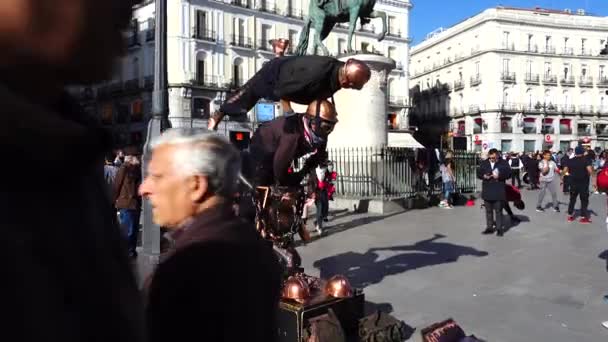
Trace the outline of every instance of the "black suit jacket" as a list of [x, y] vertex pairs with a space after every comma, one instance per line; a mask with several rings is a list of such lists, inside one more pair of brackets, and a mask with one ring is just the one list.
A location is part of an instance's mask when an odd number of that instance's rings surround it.
[[482, 199], [489, 201], [502, 200], [506, 200], [505, 187], [505, 180], [511, 177], [511, 169], [506, 161], [501, 158], [499, 158], [495, 164], [494, 169], [498, 169], [499, 174], [499, 178], [497, 179], [492, 178], [488, 180], [484, 179], [484, 175], [492, 173], [493, 169], [491, 165], [489, 160], [482, 161], [478, 169], [478, 178], [482, 180]]

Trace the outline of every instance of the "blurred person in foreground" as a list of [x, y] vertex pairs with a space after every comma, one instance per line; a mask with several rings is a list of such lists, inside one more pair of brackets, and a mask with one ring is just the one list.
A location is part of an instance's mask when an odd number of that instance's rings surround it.
[[152, 142], [152, 155], [147, 176], [140, 188], [141, 195], [149, 199], [153, 208], [153, 218], [156, 223], [169, 229], [169, 248], [161, 255], [161, 261], [147, 283], [147, 313], [150, 341], [247, 341], [272, 342], [277, 337], [276, 320], [281, 287], [281, 271], [271, 243], [261, 238], [253, 224], [235, 216], [232, 206], [232, 197], [237, 189], [237, 180], [241, 167], [240, 154], [230, 142], [212, 132], [187, 129], [171, 129]]
[[135, 2], [126, 0], [1, 0], [0, 6], [0, 105], [2, 109], [0, 143], [16, 167], [9, 169], [1, 185], [0, 202], [5, 210], [0, 217], [0, 225], [3, 229], [1, 255], [4, 262], [0, 288], [2, 308], [8, 313], [1, 324], [17, 334], [19, 341], [56, 341], [69, 342], [94, 341], [133, 342], [145, 340], [141, 299], [111, 205], [103, 170], [104, 155], [112, 149], [108, 133], [87, 117], [65, 91], [66, 86], [99, 82], [110, 77], [115, 60], [126, 50], [122, 31], [128, 28]]

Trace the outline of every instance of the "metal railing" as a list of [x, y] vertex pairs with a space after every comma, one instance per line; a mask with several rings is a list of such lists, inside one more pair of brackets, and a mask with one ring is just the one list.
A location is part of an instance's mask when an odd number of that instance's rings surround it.
[[579, 81], [579, 86], [583, 86], [592, 87], [593, 85], [593, 77], [587, 76], [580, 76]]
[[464, 81], [462, 80], [455, 80], [453, 84], [453, 89], [455, 90], [459, 90], [464, 88]]
[[545, 74], [543, 77], [543, 83], [548, 84], [557, 84], [557, 78], [555, 75]]
[[250, 37], [246, 37], [242, 35], [232, 35], [230, 44], [234, 46], [242, 47], [247, 48], [253, 48], [253, 45], [252, 40]]
[[[328, 149], [329, 160], [333, 161], [334, 169], [337, 173], [336, 188], [336, 195], [349, 198], [376, 199], [387, 200], [401, 198], [411, 198], [420, 193], [439, 193], [441, 189], [441, 179], [437, 180], [436, 171], [429, 175], [427, 170], [418, 167], [415, 150], [407, 148], [401, 148], [381, 146], [382, 147], [366, 147], [336, 148]], [[476, 191], [476, 179], [477, 155], [473, 153], [458, 152], [453, 155], [455, 166], [456, 188], [459, 192], [466, 193]], [[301, 159], [297, 165], [304, 165]]]
[[301, 9], [291, 8], [289, 6], [285, 12], [285, 15], [288, 17], [299, 19], [303, 19], [303, 13]]
[[515, 82], [516, 80], [516, 76], [515, 72], [501, 72], [501, 80], [504, 82]]
[[473, 76], [470, 77], [470, 82], [471, 86], [479, 85], [481, 82], [481, 77], [478, 73], [477, 75]]
[[525, 83], [536, 83], [536, 84], [540, 83], [540, 79], [539, 74], [526, 73], [525, 76], [525, 80], [524, 78]]
[[272, 51], [272, 47], [268, 39], [261, 39], [257, 41], [256, 47], [258, 50], [267, 51]]
[[566, 76], [568, 77], [563, 76], [562, 78], [561, 76], [560, 83], [563, 85], [567, 85], [574, 86], [575, 84], [575, 77], [573, 76]]
[[198, 29], [194, 28], [193, 38], [207, 41], [212, 42], [216, 42], [217, 40], [217, 36], [215, 31], [211, 30], [202, 29]]

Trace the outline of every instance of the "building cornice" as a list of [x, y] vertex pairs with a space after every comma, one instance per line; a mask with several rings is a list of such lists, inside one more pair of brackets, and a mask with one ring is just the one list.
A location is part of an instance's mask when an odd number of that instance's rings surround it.
[[491, 53], [495, 53], [503, 55], [513, 55], [533, 57], [546, 57], [565, 59], [574, 59], [595, 60], [608, 61], [608, 56], [594, 56], [572, 55], [550, 54], [540, 53], [536, 53], [525, 51], [498, 49], [490, 49], [486, 50], [480, 50], [462, 58], [442, 65], [427, 71], [412, 76], [410, 80], [414, 80], [420, 77], [426, 76], [435, 72], [442, 70], [478, 57], [484, 54]]
[[413, 4], [412, 3], [408, 1], [398, 0], [378, 0], [378, 3], [398, 8], [405, 8], [409, 9], [413, 8]]
[[[435, 36], [424, 41], [417, 45], [412, 47], [411, 52], [411, 56], [421, 53], [458, 35], [464, 33], [484, 24], [490, 22], [494, 22], [514, 24], [525, 26], [542, 27], [560, 29], [574, 29], [588, 31], [604, 31], [608, 32], [608, 18], [604, 25], [592, 26], [588, 26], [578, 25], [574, 22], [566, 24], [560, 22], [551, 23], [544, 20], [540, 20], [528, 21], [523, 19], [510, 18], [506, 15], [498, 12], [500, 10], [492, 9], [483, 12], [451, 27]], [[595, 21], [599, 20], [596, 17]]]

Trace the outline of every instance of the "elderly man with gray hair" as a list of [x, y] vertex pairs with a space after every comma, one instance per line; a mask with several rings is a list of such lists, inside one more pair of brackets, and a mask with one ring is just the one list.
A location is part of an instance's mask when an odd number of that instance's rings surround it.
[[188, 340], [211, 341], [274, 341], [276, 336], [275, 321], [281, 287], [281, 270], [271, 244], [260, 237], [252, 224], [236, 217], [232, 209], [232, 197], [237, 189], [237, 181], [241, 166], [240, 153], [227, 140], [211, 132], [191, 129], [171, 129], [152, 142], [152, 155], [148, 169], [148, 174], [140, 188], [141, 195], [149, 199], [153, 208], [154, 222], [170, 230], [171, 247], [163, 253], [162, 260], [151, 277], [147, 290], [147, 312], [150, 341], [175, 341]]

